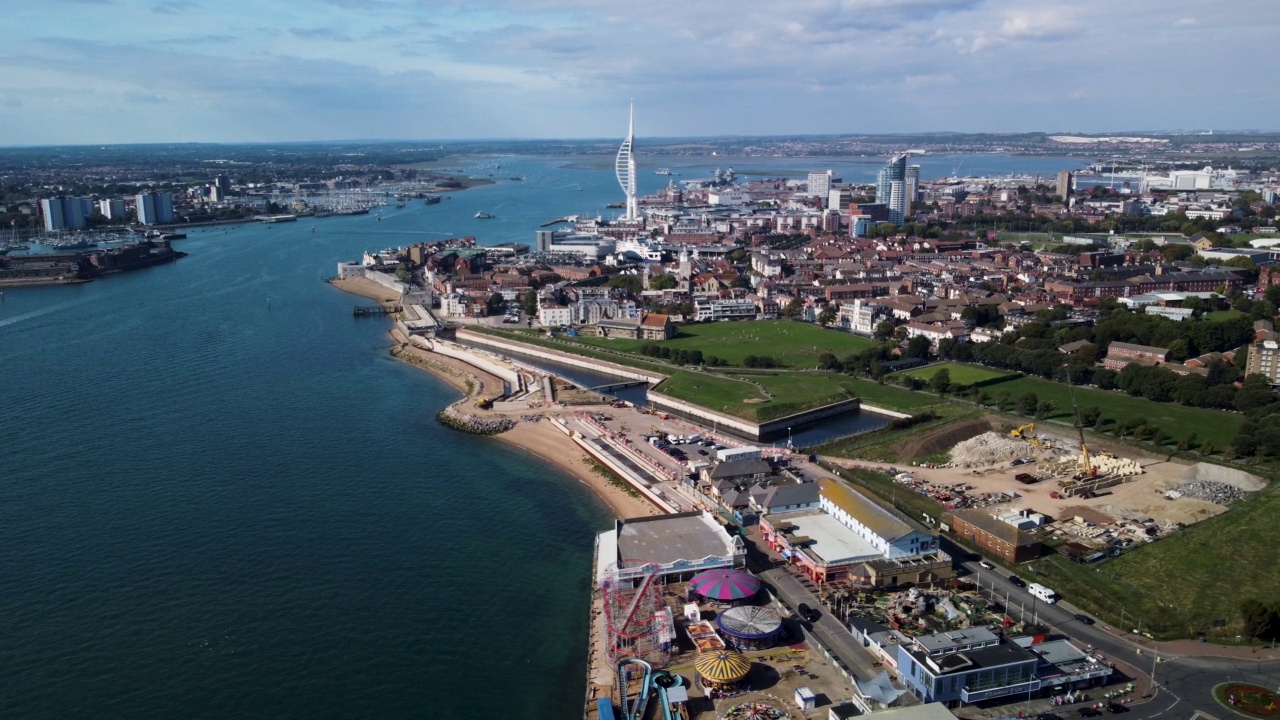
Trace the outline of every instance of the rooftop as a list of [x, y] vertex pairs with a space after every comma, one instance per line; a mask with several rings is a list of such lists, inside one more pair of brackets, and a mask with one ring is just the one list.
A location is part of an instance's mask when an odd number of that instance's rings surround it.
[[818, 509], [780, 515], [777, 525], [782, 525], [782, 519], [794, 529], [790, 536], [796, 539], [807, 538], [809, 542], [805, 548], [806, 552], [828, 566], [838, 565], [878, 558], [884, 554], [828, 514]]
[[623, 559], [669, 564], [678, 560], [698, 560], [711, 556], [734, 555], [735, 547], [731, 538], [721, 526], [704, 513], [690, 512], [670, 515], [619, 520], [617, 530], [619, 556]]
[[898, 515], [876, 502], [860, 490], [834, 478], [824, 477], [819, 480], [822, 495], [881, 537], [891, 541], [915, 531], [927, 532], [923, 527]]

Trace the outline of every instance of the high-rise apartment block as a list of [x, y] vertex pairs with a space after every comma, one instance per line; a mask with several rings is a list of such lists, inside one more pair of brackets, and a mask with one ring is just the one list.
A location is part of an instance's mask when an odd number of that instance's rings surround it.
[[172, 195], [166, 192], [145, 192], [136, 196], [136, 209], [138, 222], [144, 225], [150, 225], [172, 223], [174, 218]]
[[808, 194], [825, 200], [829, 195], [831, 189], [832, 179], [832, 172], [830, 170], [823, 172], [812, 172], [808, 174], [807, 189]]
[[[907, 184], [906, 154], [893, 157], [877, 174], [876, 187], [876, 202], [887, 206], [889, 213], [889, 221], [895, 225], [902, 225], [910, 206], [909, 191]], [[916, 175], [918, 183], [918, 169]]]
[[1073, 191], [1073, 174], [1069, 171], [1063, 170], [1058, 172], [1056, 184], [1056, 195], [1065, 202], [1069, 199]]
[[125, 204], [123, 199], [100, 199], [98, 202], [98, 209], [101, 214], [108, 219], [118, 220], [125, 218]]
[[87, 200], [77, 197], [57, 196], [57, 197], [41, 199], [40, 204], [44, 225], [46, 231], [77, 230], [83, 229], [87, 226], [84, 208]]

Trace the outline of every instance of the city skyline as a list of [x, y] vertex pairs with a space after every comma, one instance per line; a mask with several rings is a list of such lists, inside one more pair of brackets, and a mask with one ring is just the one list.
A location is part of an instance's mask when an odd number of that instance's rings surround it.
[[[632, 13], [623, 4], [587, 0], [517, 3], [507, 0], [468, 4], [406, 0], [330, 0], [306, 6], [182, 0], [50, 0], [49, 5], [12, 8], [6, 45], [0, 56], [0, 115], [9, 145], [163, 142], [274, 142], [353, 139], [616, 138], [618, 109], [632, 99], [643, 108], [648, 137], [917, 132], [1084, 132], [1271, 129], [1280, 99], [1259, 89], [1256, 74], [1269, 61], [1268, 37], [1280, 28], [1280, 13], [1263, 0], [1246, 0], [1226, 6], [1184, 0], [1160, 3], [855, 0], [795, 3], [785, 9], [753, 0], [736, 5], [734, 12], [661, 0], [647, 13]], [[1210, 51], [1215, 62], [1195, 62]]]

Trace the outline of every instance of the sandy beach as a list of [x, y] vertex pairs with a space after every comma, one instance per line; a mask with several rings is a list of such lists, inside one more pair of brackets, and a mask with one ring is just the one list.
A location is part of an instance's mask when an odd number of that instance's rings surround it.
[[344, 279], [334, 278], [328, 282], [335, 287], [345, 292], [370, 299], [386, 305], [395, 305], [399, 300], [399, 295], [394, 291], [380, 284], [364, 278], [350, 278]]
[[[576, 411], [589, 408], [566, 409], [551, 407], [504, 413], [468, 408], [468, 412], [483, 416], [510, 417], [520, 421], [512, 430], [491, 437], [526, 451], [538, 461], [554, 466], [589, 488], [621, 519], [659, 514], [659, 509], [643, 498], [629, 494], [592, 470], [586, 460], [588, 456], [572, 439], [549, 422], [520, 420], [521, 415], [537, 414], [549, 417], [564, 416], [567, 420]], [[391, 330], [388, 335], [399, 348], [400, 358], [440, 378], [470, 398], [483, 393], [483, 387], [502, 387], [501, 380], [459, 360], [430, 352], [405, 343], [406, 339], [398, 330]], [[345, 291], [381, 300], [376, 293], [382, 287], [369, 281], [361, 279], [331, 283]]]

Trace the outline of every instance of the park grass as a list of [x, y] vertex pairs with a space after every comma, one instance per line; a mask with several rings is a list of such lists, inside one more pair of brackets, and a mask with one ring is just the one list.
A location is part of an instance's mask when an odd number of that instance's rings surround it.
[[[1106, 429], [1135, 418], [1143, 418], [1149, 424], [1161, 429], [1176, 441], [1194, 431], [1199, 441], [1210, 440], [1217, 449], [1228, 447], [1245, 419], [1241, 414], [1224, 411], [1183, 406], [1175, 403], [1159, 403], [1118, 392], [1086, 387], [1075, 387], [1076, 399], [1081, 409], [1096, 405], [1102, 412], [1102, 417], [1113, 421]], [[1057, 404], [1057, 409], [1047, 417], [1073, 424], [1074, 420], [1069, 387], [1065, 384], [1032, 377], [1024, 377], [1004, 382], [999, 382], [985, 387], [984, 391], [993, 395], [1003, 390], [1008, 391], [1013, 402], [1027, 392], [1035, 393], [1039, 401], [1051, 400]]]
[[[718, 357], [733, 365], [743, 365], [745, 358], [751, 355], [772, 357], [781, 365], [788, 368], [817, 368], [819, 355], [829, 352], [842, 359], [848, 355], [876, 345], [873, 340], [837, 330], [826, 329], [813, 324], [784, 320], [762, 320], [764, 321], [704, 323], [680, 325], [678, 336], [658, 344], [673, 350], [700, 350], [705, 358]], [[593, 337], [578, 337], [569, 340], [586, 346], [604, 348], [638, 354], [641, 347], [655, 341], [612, 339]]]
[[993, 381], [1005, 377], [1011, 377], [1014, 373], [1004, 372], [975, 365], [947, 362], [909, 370], [900, 373], [927, 381], [931, 380], [940, 370], [947, 369], [953, 384], [964, 386], [969, 386], [976, 383]]
[[1229, 320], [1238, 317], [1245, 317], [1246, 313], [1233, 309], [1215, 311], [1204, 314], [1204, 319], [1212, 322]]
[[749, 399], [766, 399], [765, 394], [753, 383], [704, 372], [677, 371], [653, 389], [657, 392], [713, 410], [754, 422], [758, 421], [758, 404], [745, 402]]

